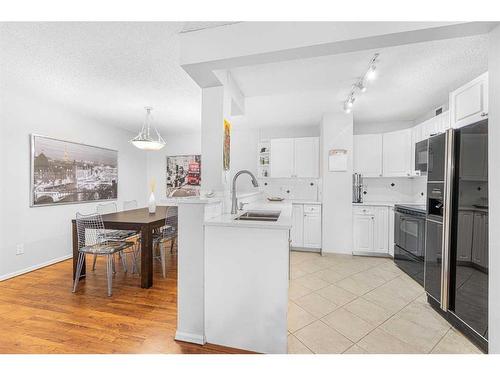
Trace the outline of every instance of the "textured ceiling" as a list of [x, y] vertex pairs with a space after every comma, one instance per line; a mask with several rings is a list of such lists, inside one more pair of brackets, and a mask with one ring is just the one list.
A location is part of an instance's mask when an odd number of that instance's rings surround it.
[[448, 93], [455, 88], [487, 70], [488, 46], [486, 35], [413, 44], [376, 50], [365, 51], [346, 54], [243, 67], [230, 70], [233, 76], [247, 98], [245, 118], [237, 120], [258, 127], [272, 125], [318, 125], [323, 111], [338, 111], [357, 77], [366, 71], [367, 65], [374, 52], [380, 52], [376, 81], [370, 84], [366, 93], [358, 96], [353, 111], [356, 123], [376, 123], [392, 121], [412, 121], [448, 100]]
[[[201, 91], [179, 65], [179, 33], [224, 26], [227, 22], [203, 22], [119, 23], [0, 23], [0, 76], [2, 89], [27, 91], [49, 99], [69, 109], [107, 125], [138, 131], [144, 117], [144, 106], [152, 105], [155, 123], [162, 132], [171, 133], [199, 131], [201, 114]], [[470, 37], [415, 44], [382, 49], [378, 69], [378, 78], [356, 102], [353, 117], [357, 123], [412, 120], [447, 100], [449, 91], [487, 70], [487, 36]], [[338, 111], [351, 85], [364, 70], [374, 51], [363, 51], [354, 53], [237, 68], [230, 71], [246, 96], [246, 116], [232, 120], [255, 127], [287, 125], [317, 125], [323, 112]]]
[[69, 109], [108, 125], [121, 127], [134, 131], [138, 131], [144, 118], [144, 105], [154, 106], [154, 122], [164, 132], [186, 132], [199, 130], [201, 114], [201, 91], [179, 65], [179, 32], [186, 26], [183, 22], [141, 23], [80, 23], [20, 23], [0, 24], [1, 69], [0, 76], [3, 86], [13, 90], [26, 90], [53, 100]]

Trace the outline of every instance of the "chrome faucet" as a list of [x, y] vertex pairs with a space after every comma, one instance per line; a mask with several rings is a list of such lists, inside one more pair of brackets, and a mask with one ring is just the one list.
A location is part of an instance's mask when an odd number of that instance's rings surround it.
[[250, 171], [246, 170], [241, 170], [234, 175], [232, 183], [232, 203], [231, 214], [236, 214], [237, 212], [238, 204], [236, 194], [236, 181], [238, 177], [242, 174], [249, 174], [252, 180], [252, 183], [254, 187], [259, 187], [258, 182], [256, 178]]

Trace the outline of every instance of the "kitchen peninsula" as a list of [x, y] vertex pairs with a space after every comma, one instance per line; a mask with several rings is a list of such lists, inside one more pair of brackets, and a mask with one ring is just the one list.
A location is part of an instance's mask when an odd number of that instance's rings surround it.
[[[255, 202], [247, 205], [248, 209], [234, 214], [224, 214], [205, 221], [205, 328], [206, 342], [263, 353], [287, 353], [287, 313], [289, 269], [289, 237], [292, 208], [290, 203], [273, 203]], [[237, 220], [241, 216], [247, 213], [258, 215], [275, 213], [280, 215], [275, 222], [264, 219]]]

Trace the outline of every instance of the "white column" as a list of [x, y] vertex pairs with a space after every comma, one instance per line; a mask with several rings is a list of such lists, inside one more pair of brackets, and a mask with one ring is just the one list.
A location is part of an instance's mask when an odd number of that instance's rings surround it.
[[202, 105], [201, 134], [202, 138], [201, 143], [202, 165], [201, 188], [204, 191], [212, 190], [215, 192], [220, 192], [224, 190], [223, 157], [223, 131], [224, 109], [224, 90], [223, 86], [218, 86], [202, 89]]
[[[353, 143], [353, 114], [337, 113], [328, 113], [323, 116], [321, 127], [321, 156], [322, 180], [323, 186], [322, 190], [323, 202], [322, 239], [322, 248], [324, 253], [352, 253], [352, 203]], [[328, 154], [330, 149], [347, 149], [348, 162], [346, 171], [328, 172]]]
[[500, 235], [497, 229], [500, 227], [500, 196], [494, 193], [500, 190], [500, 109], [499, 105], [500, 101], [500, 25], [490, 32], [489, 37], [489, 115], [488, 160], [489, 168], [488, 172], [489, 176], [489, 223], [489, 353], [500, 354]]

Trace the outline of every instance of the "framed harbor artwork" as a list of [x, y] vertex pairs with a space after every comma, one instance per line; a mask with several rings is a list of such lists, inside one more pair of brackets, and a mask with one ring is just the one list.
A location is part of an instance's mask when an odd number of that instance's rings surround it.
[[31, 139], [31, 185], [30, 190], [32, 207], [41, 206], [81, 203], [94, 201], [117, 200], [118, 182], [118, 152], [114, 150], [32, 134]]
[[175, 197], [198, 196], [201, 184], [201, 155], [177, 155], [175, 156], [167, 156], [166, 185], [167, 183], [166, 189], [167, 197]]

